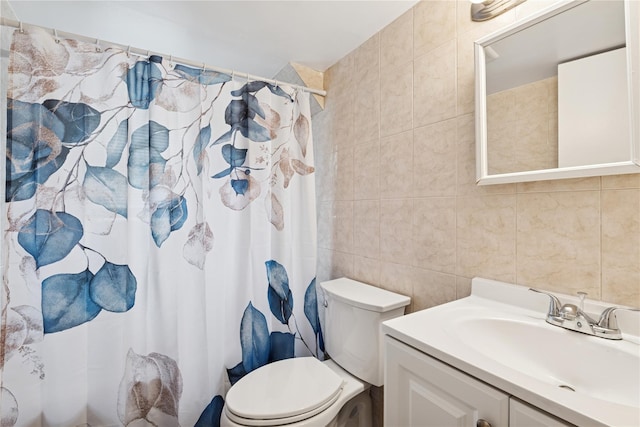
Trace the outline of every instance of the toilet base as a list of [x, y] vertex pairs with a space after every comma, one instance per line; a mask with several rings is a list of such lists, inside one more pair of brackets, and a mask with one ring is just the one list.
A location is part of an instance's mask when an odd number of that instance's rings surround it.
[[368, 390], [364, 391], [346, 403], [332, 423], [327, 427], [368, 427], [372, 426], [372, 402]]

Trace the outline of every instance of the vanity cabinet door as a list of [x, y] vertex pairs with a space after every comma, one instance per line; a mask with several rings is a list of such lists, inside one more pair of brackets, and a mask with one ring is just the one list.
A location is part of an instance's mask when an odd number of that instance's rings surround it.
[[571, 427], [572, 425], [558, 419], [549, 414], [529, 405], [514, 398], [511, 398], [510, 403], [510, 410], [509, 423], [511, 427]]
[[[495, 427], [508, 426], [509, 418], [509, 395], [508, 395], [390, 337], [385, 336], [386, 360], [384, 398], [384, 425], [388, 427], [440, 427], [444, 426], [473, 427], [482, 425]], [[479, 424], [478, 420], [484, 420], [489, 424]]]

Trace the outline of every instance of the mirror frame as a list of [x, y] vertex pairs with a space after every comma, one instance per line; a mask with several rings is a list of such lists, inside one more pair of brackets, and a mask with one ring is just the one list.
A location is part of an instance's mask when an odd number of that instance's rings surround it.
[[549, 7], [486, 36], [474, 42], [475, 62], [475, 109], [476, 163], [476, 185], [485, 185], [597, 176], [634, 173], [640, 173], [640, 1], [624, 0], [625, 20], [625, 34], [627, 50], [627, 75], [629, 90], [628, 103], [629, 101], [631, 158], [627, 161], [599, 164], [498, 174], [489, 174], [488, 167], [486, 76], [486, 67], [484, 47], [590, 0], [562, 0]]

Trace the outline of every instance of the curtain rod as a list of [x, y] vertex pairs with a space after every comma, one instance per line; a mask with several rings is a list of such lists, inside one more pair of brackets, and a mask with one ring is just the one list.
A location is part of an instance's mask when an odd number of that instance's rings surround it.
[[148, 57], [152, 55], [162, 56], [164, 58], [170, 58], [170, 62], [177, 62], [186, 65], [230, 75], [246, 77], [249, 80], [253, 80], [264, 81], [276, 85], [283, 84], [288, 85], [301, 90], [324, 97], [328, 93], [324, 90], [311, 88], [304, 86], [289, 83], [246, 73], [242, 73], [231, 70], [205, 64], [204, 62], [199, 64], [193, 61], [147, 50], [136, 48], [102, 40], [62, 31], [33, 24], [29, 24], [19, 21], [0, 17], [0, 25], [10, 27], [16, 28], [21, 30], [27, 27], [43, 29], [50, 32], [56, 37], [71, 38], [100, 45], [119, 48], [129, 53], [133, 53], [139, 56], [144, 56]]

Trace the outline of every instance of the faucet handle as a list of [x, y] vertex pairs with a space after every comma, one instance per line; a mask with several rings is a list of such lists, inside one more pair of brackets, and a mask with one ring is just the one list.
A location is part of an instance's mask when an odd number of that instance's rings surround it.
[[554, 317], [558, 317], [560, 313], [560, 309], [562, 305], [559, 299], [554, 295], [548, 292], [540, 290], [533, 288], [529, 288], [529, 290], [535, 292], [547, 295], [550, 299], [549, 307], [548, 312], [548, 316]]
[[580, 291], [576, 293], [577, 294], [580, 300], [580, 305], [579, 307], [581, 311], [584, 311], [584, 304], [585, 298], [588, 294], [586, 292]]
[[617, 320], [615, 315], [615, 311], [620, 310], [636, 311], [640, 311], [640, 309], [635, 308], [615, 307], [607, 307], [602, 313], [598, 321], [597, 325], [602, 328], [613, 330], [618, 330]]

